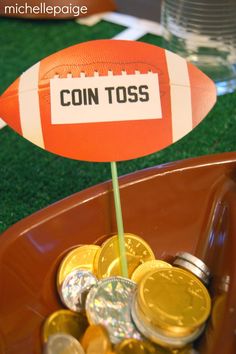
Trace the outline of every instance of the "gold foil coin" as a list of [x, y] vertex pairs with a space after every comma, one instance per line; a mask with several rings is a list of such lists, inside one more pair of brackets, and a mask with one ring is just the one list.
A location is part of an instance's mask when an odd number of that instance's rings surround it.
[[160, 260], [150, 260], [152, 261], [148, 261], [138, 266], [133, 273], [131, 277], [131, 280], [136, 281], [134, 282], [139, 283], [144, 277], [147, 273], [153, 270], [162, 268], [172, 268], [172, 265], [164, 261]]
[[191, 343], [199, 337], [202, 333], [205, 327], [204, 325], [200, 326], [193, 332], [187, 335], [183, 336], [184, 335], [176, 337], [175, 333], [168, 332], [150, 322], [150, 319], [142, 311], [139, 307], [137, 300], [137, 291], [132, 299], [131, 308], [131, 315], [134, 322], [136, 326], [142, 335], [150, 340], [150, 341], [168, 349], [175, 348], [184, 348], [187, 344]]
[[61, 263], [57, 273], [57, 286], [59, 290], [61, 286], [67, 275], [71, 273], [73, 271], [77, 269], [80, 269], [87, 270], [93, 273], [94, 271], [93, 266], [96, 253], [100, 250], [100, 246], [94, 245], [85, 245], [78, 247], [69, 252], [64, 258]]
[[78, 313], [73, 312], [69, 310], [58, 310], [49, 316], [44, 323], [42, 333], [43, 342], [47, 342], [48, 338], [53, 335], [59, 333], [70, 334], [75, 338], [79, 340], [85, 331], [88, 325], [87, 319], [82, 315]]
[[211, 300], [208, 292], [204, 285], [192, 274], [180, 268], [173, 267], [168, 269], [157, 269], [147, 274], [139, 284], [137, 296], [138, 303], [142, 310], [152, 323], [178, 336], [187, 335], [203, 324], [209, 316], [211, 307]]
[[[98, 252], [95, 258], [95, 269], [97, 270], [97, 274], [98, 278], [105, 278], [113, 276], [117, 276], [121, 275], [121, 271], [119, 254], [118, 237], [117, 235], [111, 237], [103, 243], [100, 252]], [[126, 233], [124, 236], [128, 266], [128, 272], [129, 278], [136, 268], [141, 264], [147, 261], [155, 259], [154, 253], [148, 244], [143, 239], [138, 236], [131, 234]]]
[[120, 354], [169, 354], [171, 353], [163, 348], [162, 348], [155, 346], [153, 346], [150, 342], [146, 341], [142, 341], [131, 338], [132, 339], [128, 339], [124, 340], [115, 346], [115, 353]]
[[191, 344], [189, 345], [186, 346], [186, 347], [179, 349], [173, 349], [169, 352], [172, 354], [198, 354], [198, 352], [194, 350], [194, 349]]
[[112, 347], [107, 330], [101, 325], [92, 325], [87, 328], [87, 329], [82, 339], [81, 343], [86, 353], [87, 354], [106, 354], [112, 351]]
[[227, 298], [225, 293], [222, 294], [217, 296], [214, 301], [213, 306], [211, 319], [212, 325], [214, 329], [218, 329], [217, 328], [222, 321], [224, 315], [226, 304], [226, 302]]

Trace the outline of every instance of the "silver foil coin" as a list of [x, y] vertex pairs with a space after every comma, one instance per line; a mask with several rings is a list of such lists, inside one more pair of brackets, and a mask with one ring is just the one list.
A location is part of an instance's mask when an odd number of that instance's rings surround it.
[[138, 331], [133, 322], [131, 316], [130, 308], [131, 302], [136, 286], [134, 282], [125, 278], [116, 276], [118, 277], [111, 277], [100, 281], [96, 286], [92, 288], [88, 295], [86, 302], [86, 313], [90, 324], [102, 324], [107, 330], [109, 334], [111, 342], [115, 344], [126, 338], [142, 339], [141, 335]]
[[45, 346], [44, 353], [45, 354], [85, 354], [84, 350], [79, 341], [72, 336], [68, 334], [60, 333], [59, 333], [49, 336], [48, 340]]
[[68, 308], [73, 311], [80, 312], [84, 312], [85, 310], [86, 296], [87, 298], [88, 293], [93, 286], [97, 284], [98, 280], [92, 273], [86, 270], [77, 269], [67, 275], [61, 286], [60, 291], [60, 297], [64, 305]]
[[187, 252], [178, 252], [175, 257], [179, 259], [185, 260], [186, 261], [192, 264], [198, 268], [204, 273], [205, 273], [207, 277], [210, 277], [211, 273], [210, 274], [210, 270], [208, 267], [202, 260], [191, 254]]
[[204, 284], [206, 287], [209, 283], [209, 277], [202, 271], [197, 267], [191, 263], [180, 258], [177, 258], [173, 263], [173, 265], [186, 270], [190, 272], [201, 280]]

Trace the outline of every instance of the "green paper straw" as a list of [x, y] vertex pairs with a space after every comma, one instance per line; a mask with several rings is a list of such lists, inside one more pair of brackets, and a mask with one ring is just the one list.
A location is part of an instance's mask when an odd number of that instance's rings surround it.
[[112, 178], [113, 190], [115, 206], [116, 217], [118, 234], [118, 240], [119, 248], [120, 260], [122, 276], [128, 278], [128, 270], [125, 245], [124, 232], [122, 213], [121, 207], [120, 196], [118, 179], [116, 162], [111, 162], [111, 170]]

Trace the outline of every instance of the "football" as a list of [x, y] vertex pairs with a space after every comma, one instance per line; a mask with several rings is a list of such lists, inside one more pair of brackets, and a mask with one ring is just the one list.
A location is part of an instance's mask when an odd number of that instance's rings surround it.
[[72, 0], [69, 2], [65, 0], [46, 0], [42, 2], [35, 0], [29, 0], [26, 2], [20, 0], [17, 2], [10, 0], [2, 0], [0, 3], [0, 15], [4, 16], [13, 17], [27, 18], [32, 19], [66, 19], [89, 16], [97, 13], [109, 11], [114, 11], [116, 7], [113, 0]]
[[62, 50], [42, 60], [23, 73], [0, 97], [0, 117], [18, 133], [35, 144], [53, 153], [70, 158], [98, 162], [126, 160], [143, 156], [160, 150], [180, 139], [200, 123], [216, 102], [216, 91], [214, 83], [201, 71], [181, 57], [160, 47], [140, 42], [112, 40], [97, 40], [79, 44]]

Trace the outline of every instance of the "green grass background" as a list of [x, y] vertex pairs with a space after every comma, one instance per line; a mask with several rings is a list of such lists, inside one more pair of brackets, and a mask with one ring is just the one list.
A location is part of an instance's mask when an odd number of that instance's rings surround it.
[[[106, 163], [92, 163], [69, 160], [52, 154], [40, 149], [16, 134], [6, 126], [0, 133], [0, 233], [20, 219], [71, 194], [110, 178], [110, 165]], [[10, 19], [0, 19], [0, 94], [24, 71], [29, 68], [32, 64], [56, 51], [77, 43], [95, 39], [111, 38], [121, 31], [124, 27], [103, 21], [92, 27], [83, 26], [71, 21], [29, 21]], [[178, 142], [162, 151], [139, 159], [119, 163], [118, 167], [120, 175], [132, 172], [136, 170], [171, 161], [208, 154], [231, 151], [236, 151], [236, 93], [219, 97], [217, 104], [203, 122], [192, 132]], [[147, 35], [140, 40], [154, 44], [161, 45], [161, 38], [151, 35]]]

